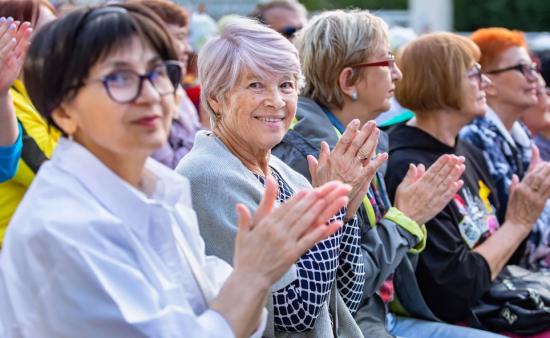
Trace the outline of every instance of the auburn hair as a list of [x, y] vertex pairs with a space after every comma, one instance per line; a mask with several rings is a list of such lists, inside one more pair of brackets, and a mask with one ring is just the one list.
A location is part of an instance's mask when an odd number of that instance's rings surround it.
[[169, 24], [174, 25], [180, 27], [184, 27], [188, 26], [189, 22], [188, 14], [183, 8], [179, 7], [176, 3], [164, 0], [131, 0], [130, 3], [141, 5], [146, 7], [160, 17], [165, 24]]
[[38, 20], [40, 16], [40, 6], [44, 6], [51, 10], [53, 14], [57, 16], [57, 12], [51, 3], [46, 0], [0, 0], [0, 17], [6, 17], [4, 18], [12, 17], [15, 21], [19, 21], [22, 23], [26, 21], [35, 24]]
[[471, 40], [481, 49], [481, 57], [479, 63], [484, 71], [489, 71], [499, 60], [501, 55], [511, 47], [528, 47], [526, 42], [524, 33], [516, 30], [509, 30], [504, 28], [495, 27], [480, 29], [471, 34], [469, 38]]
[[474, 62], [480, 59], [480, 49], [470, 40], [457, 34], [444, 32], [428, 34], [410, 42], [399, 50], [396, 56], [396, 62], [403, 75], [403, 79], [396, 83], [395, 98], [402, 106], [414, 112], [418, 112], [442, 109], [461, 109], [463, 101], [462, 85], [466, 74]]

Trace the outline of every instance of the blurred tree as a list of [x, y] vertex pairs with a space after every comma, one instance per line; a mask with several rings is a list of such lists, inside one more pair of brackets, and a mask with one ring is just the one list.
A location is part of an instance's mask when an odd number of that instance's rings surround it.
[[548, 19], [550, 16], [550, 0], [455, 0], [454, 19], [454, 26], [457, 31], [474, 31], [480, 28], [489, 27], [504, 27], [510, 29], [516, 29], [526, 31], [546, 31], [550, 30]]
[[388, 9], [407, 9], [408, 5], [408, 0], [298, 0], [310, 11], [322, 10], [326, 9], [328, 10], [342, 8], [357, 8], [373, 10]]

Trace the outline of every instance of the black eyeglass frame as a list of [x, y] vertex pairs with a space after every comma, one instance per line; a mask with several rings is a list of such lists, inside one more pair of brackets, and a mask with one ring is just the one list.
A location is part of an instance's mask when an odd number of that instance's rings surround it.
[[[537, 65], [534, 61], [530, 64], [527, 62], [523, 61], [515, 65], [500, 69], [485, 72], [485, 74], [496, 74], [512, 70], [516, 70], [522, 73], [525, 77], [533, 76], [535, 75], [533, 74], [538, 72], [538, 67]], [[528, 74], [527, 75], [524, 69], [528, 64], [530, 73]]]
[[[182, 73], [183, 65], [180, 61], [171, 60], [169, 61], [165, 61], [154, 67], [151, 71], [146, 74], [140, 74], [132, 70], [117, 70], [110, 73], [96, 80], [87, 81], [85, 84], [88, 84], [100, 82], [103, 84], [108, 95], [114, 102], [121, 104], [125, 104], [130, 103], [136, 100], [141, 94], [143, 87], [143, 81], [147, 79], [157, 91], [159, 95], [164, 96], [172, 94], [175, 94], [182, 79]], [[118, 72], [129, 72], [134, 74], [139, 77], [139, 81], [138, 88], [135, 95], [131, 99], [125, 100], [119, 100], [115, 98], [111, 92], [110, 86], [109, 82], [111, 81], [109, 77]], [[174, 90], [169, 92], [161, 92], [159, 88], [156, 87], [153, 81], [152, 77], [156, 69], [161, 66], [175, 66], [179, 67], [178, 78], [173, 81], [171, 77], [168, 75], [174, 87]]]

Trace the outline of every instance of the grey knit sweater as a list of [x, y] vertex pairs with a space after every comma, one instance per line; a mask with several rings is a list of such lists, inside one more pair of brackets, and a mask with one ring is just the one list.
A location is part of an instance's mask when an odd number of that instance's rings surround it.
[[[235, 205], [239, 203], [246, 205], [254, 215], [265, 189], [258, 180], [228, 149], [218, 138], [208, 136], [207, 132], [199, 132], [196, 137], [195, 144], [192, 150], [177, 166], [176, 171], [190, 180], [192, 192], [193, 206], [198, 218], [201, 234], [204, 239], [207, 255], [216, 255], [232, 265], [238, 220]], [[268, 298], [267, 308], [269, 313], [267, 326], [263, 337], [330, 338], [334, 337], [349, 338], [364, 337], [347, 308], [334, 283], [330, 294], [318, 317], [312, 330], [304, 333], [289, 333], [276, 330], [274, 324], [272, 296]], [[308, 181], [274, 156], [271, 155], [269, 163], [295, 191], [312, 188]], [[297, 279], [296, 265], [294, 265], [271, 288], [272, 292], [282, 289]], [[331, 325], [329, 310], [334, 321], [334, 329]]]

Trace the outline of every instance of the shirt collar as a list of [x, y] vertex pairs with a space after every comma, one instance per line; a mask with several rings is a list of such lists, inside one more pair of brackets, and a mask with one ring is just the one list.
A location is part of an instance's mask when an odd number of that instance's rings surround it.
[[144, 183], [147, 187], [153, 185], [154, 192], [149, 196], [140, 192], [122, 179], [108, 168], [104, 164], [85, 148], [76, 142], [61, 137], [52, 158], [52, 163], [62, 170], [73, 176], [107, 209], [115, 215], [131, 225], [145, 230], [149, 220], [149, 204], [163, 204], [169, 207], [174, 207], [178, 202], [191, 207], [191, 200], [189, 182], [184, 178], [152, 159], [148, 158], [145, 166]]
[[496, 112], [492, 108], [488, 106], [487, 108], [486, 117], [492, 122], [493, 122], [499, 131], [512, 146], [516, 147], [516, 143], [524, 147], [530, 147], [530, 141], [529, 137], [518, 121], [514, 122], [514, 123], [510, 131], [507, 130], [502, 121]]

